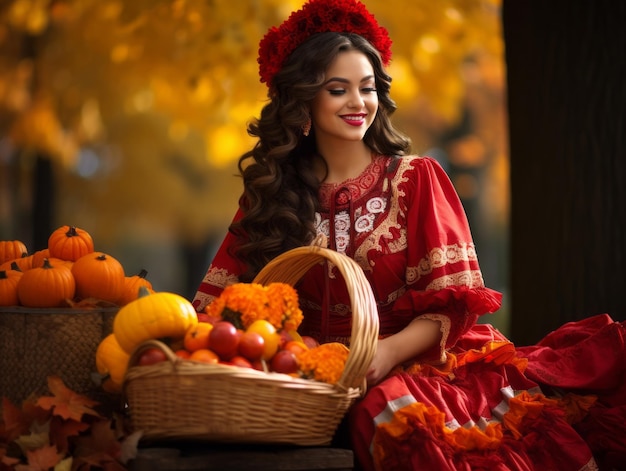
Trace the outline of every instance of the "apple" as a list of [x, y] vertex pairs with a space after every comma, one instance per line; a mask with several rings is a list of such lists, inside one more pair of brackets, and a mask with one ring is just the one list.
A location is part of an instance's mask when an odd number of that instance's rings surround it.
[[291, 351], [285, 350], [280, 350], [273, 356], [270, 362], [270, 369], [275, 372], [289, 374], [298, 372], [298, 364], [295, 355]]
[[237, 330], [233, 324], [227, 321], [219, 321], [214, 324], [209, 334], [209, 348], [219, 356], [223, 360], [228, 360], [237, 354], [239, 340], [241, 333]]
[[265, 339], [257, 332], [251, 332], [242, 332], [238, 346], [238, 353], [245, 358], [252, 362], [261, 358], [264, 352], [265, 346]]
[[314, 338], [310, 336], [302, 336], [302, 340], [305, 345], [311, 349], [316, 347], [320, 345], [318, 341]]

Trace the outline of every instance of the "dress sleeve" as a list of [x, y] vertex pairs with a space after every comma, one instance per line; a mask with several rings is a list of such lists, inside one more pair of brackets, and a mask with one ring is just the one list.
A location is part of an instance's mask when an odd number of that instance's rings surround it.
[[436, 320], [441, 323], [442, 336], [441, 345], [425, 356], [444, 358], [446, 349], [454, 345], [459, 338], [473, 326], [480, 315], [497, 311], [501, 304], [501, 294], [485, 287], [476, 252], [465, 212], [457, 193], [445, 171], [434, 159], [427, 157], [414, 158], [411, 166], [403, 173], [399, 188], [398, 197], [407, 219], [407, 261], [406, 274], [407, 290], [395, 303], [394, 312], [412, 318], [421, 317]]
[[[238, 282], [240, 276], [245, 270], [245, 266], [234, 257], [231, 253], [231, 249], [234, 243], [235, 239], [234, 235], [229, 231], [225, 237], [214, 257], [202, 281], [199, 286], [192, 302], [197, 312], [201, 312], [212, 300], [219, 296], [225, 287]], [[242, 217], [242, 210], [238, 210], [233, 219], [233, 223]]]

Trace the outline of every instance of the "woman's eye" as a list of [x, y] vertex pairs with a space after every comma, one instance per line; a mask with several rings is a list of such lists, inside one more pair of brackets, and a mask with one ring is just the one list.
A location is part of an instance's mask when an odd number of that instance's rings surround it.
[[333, 89], [329, 90], [329, 92], [331, 95], [341, 95], [345, 93], [345, 90], [343, 89]]
[[377, 91], [376, 88], [372, 87], [367, 87], [362, 89], [362, 92], [367, 93], [375, 93]]

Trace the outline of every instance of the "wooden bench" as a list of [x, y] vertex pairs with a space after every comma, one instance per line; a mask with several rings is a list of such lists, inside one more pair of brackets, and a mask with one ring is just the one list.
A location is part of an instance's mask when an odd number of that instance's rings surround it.
[[353, 453], [350, 449], [327, 447], [304, 447], [245, 445], [209, 444], [168, 444], [163, 447], [140, 448], [137, 457], [129, 463], [129, 471], [317, 471], [321, 470], [338, 471], [352, 471], [354, 467]]

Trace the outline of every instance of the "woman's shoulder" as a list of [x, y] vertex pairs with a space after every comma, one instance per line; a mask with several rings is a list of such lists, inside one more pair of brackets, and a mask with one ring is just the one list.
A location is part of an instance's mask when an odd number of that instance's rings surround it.
[[429, 156], [423, 155], [412, 154], [398, 157], [387, 157], [387, 167], [389, 171], [398, 175], [404, 175], [407, 171], [412, 172], [429, 172], [427, 173], [443, 171], [441, 164], [435, 159]]

